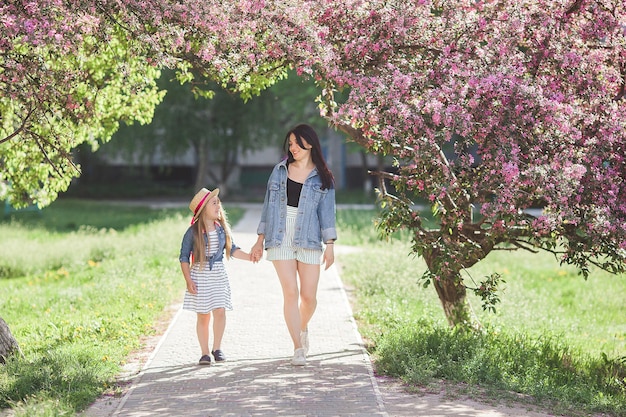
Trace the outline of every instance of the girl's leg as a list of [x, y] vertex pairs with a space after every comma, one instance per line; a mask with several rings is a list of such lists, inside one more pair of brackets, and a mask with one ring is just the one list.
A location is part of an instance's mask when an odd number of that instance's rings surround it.
[[213, 323], [213, 336], [214, 334], [213, 343], [213, 351], [220, 350], [221, 346], [222, 339], [224, 334], [226, 323], [226, 313], [225, 308], [220, 308], [212, 310], [214, 320]]
[[202, 355], [209, 355], [209, 326], [211, 315], [211, 313], [205, 314], [197, 313], [197, 323], [196, 328], [198, 340], [202, 351]]
[[297, 270], [300, 280], [300, 304], [299, 308], [300, 318], [300, 330], [306, 331], [308, 324], [316, 309], [317, 303], [317, 299], [316, 297], [320, 275], [320, 264], [308, 264], [300, 262], [297, 262]]
[[280, 260], [272, 262], [275, 268], [282, 287], [284, 302], [284, 315], [287, 326], [294, 345], [294, 350], [302, 347], [300, 339], [300, 328], [301, 324], [300, 313], [298, 304], [299, 298], [297, 279], [297, 265], [296, 260]]

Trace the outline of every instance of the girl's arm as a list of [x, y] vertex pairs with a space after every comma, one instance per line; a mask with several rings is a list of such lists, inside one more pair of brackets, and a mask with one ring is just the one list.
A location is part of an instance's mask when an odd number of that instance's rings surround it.
[[180, 263], [182, 272], [185, 280], [186, 281], [187, 291], [192, 294], [196, 294], [197, 293], [197, 289], [195, 283], [191, 280], [190, 271], [190, 264], [187, 262], [182, 262]]
[[244, 251], [239, 248], [230, 255], [235, 258], [249, 261], [253, 261], [251, 254], [248, 253]]

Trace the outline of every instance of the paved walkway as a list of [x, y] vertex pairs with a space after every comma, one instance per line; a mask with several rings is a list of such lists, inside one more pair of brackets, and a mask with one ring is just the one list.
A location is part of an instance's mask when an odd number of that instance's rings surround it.
[[[319, 305], [309, 327], [311, 345], [306, 367], [295, 367], [290, 364], [293, 348], [283, 317], [281, 289], [271, 262], [264, 260], [256, 264], [236, 259], [225, 262], [231, 282], [234, 310], [227, 313], [227, 325], [222, 347], [229, 360], [206, 367], [197, 366], [200, 353], [195, 333], [195, 314], [180, 309], [143, 370], [114, 410], [105, 414], [117, 417], [167, 416], [386, 416], [370, 362], [355, 324], [347, 298], [334, 266], [322, 272], [318, 294]], [[233, 230], [235, 243], [248, 252], [256, 240], [255, 232], [261, 210], [252, 206]], [[93, 408], [86, 412], [85, 416], [102, 416], [103, 412]]]

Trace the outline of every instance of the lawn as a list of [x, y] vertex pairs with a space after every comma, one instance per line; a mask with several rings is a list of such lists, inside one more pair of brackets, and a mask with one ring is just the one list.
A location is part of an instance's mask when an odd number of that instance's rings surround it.
[[342, 278], [351, 290], [355, 313], [361, 332], [369, 344], [378, 372], [402, 378], [409, 384], [420, 387], [442, 380], [464, 383], [478, 389], [495, 391], [494, 397], [525, 395], [533, 402], [549, 406], [554, 412], [569, 415], [590, 415], [598, 412], [626, 415], [626, 278], [593, 269], [587, 281], [572, 267], [560, 265], [553, 255], [546, 253], [496, 251], [465, 273], [467, 286], [496, 271], [506, 280], [495, 314], [482, 310], [480, 300], [470, 295], [470, 302], [485, 331], [478, 334], [464, 334], [448, 329], [442, 307], [432, 286], [422, 289], [419, 279], [427, 267], [422, 260], [411, 255], [408, 234], [398, 234], [390, 242], [380, 242], [373, 226], [374, 211], [339, 211], [340, 243], [360, 248], [338, 257]]

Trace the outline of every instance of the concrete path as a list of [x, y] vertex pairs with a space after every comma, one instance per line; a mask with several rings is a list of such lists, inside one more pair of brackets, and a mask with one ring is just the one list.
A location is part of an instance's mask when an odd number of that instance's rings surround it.
[[[295, 367], [290, 364], [293, 348], [283, 317], [281, 289], [271, 262], [264, 260], [256, 264], [236, 259], [225, 262], [231, 282], [234, 310], [227, 313], [227, 325], [222, 348], [229, 360], [206, 367], [196, 365], [200, 354], [195, 332], [195, 313], [179, 310], [144, 368], [130, 389], [109, 415], [117, 417], [168, 416], [387, 416], [368, 356], [356, 327], [347, 298], [334, 266], [322, 272], [318, 294], [319, 305], [309, 327], [310, 347], [307, 366]], [[250, 206], [233, 231], [235, 243], [248, 252], [256, 240], [256, 228], [260, 214], [259, 206]], [[95, 407], [86, 412], [85, 416], [103, 416]]]

